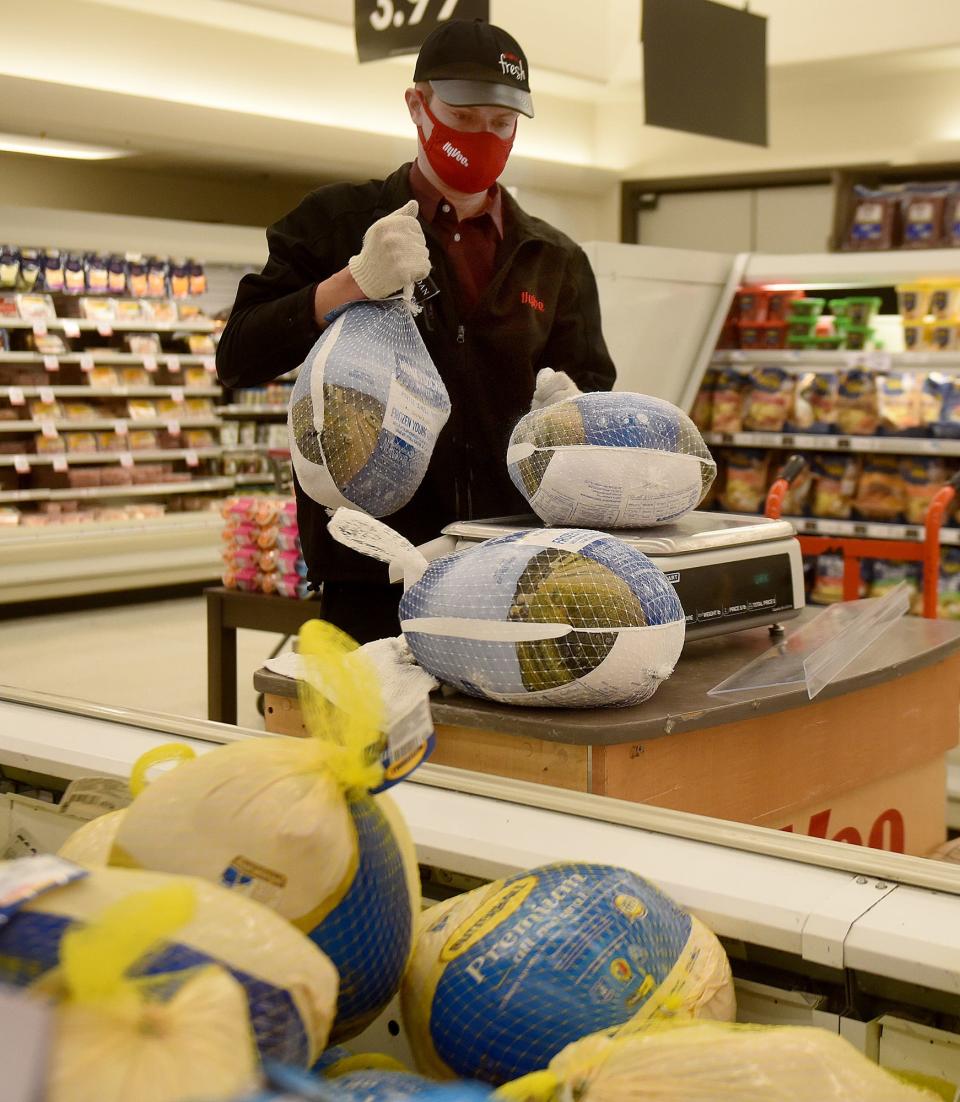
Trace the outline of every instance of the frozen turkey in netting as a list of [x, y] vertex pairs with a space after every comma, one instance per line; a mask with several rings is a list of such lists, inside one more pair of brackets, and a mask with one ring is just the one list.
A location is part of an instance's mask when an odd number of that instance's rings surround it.
[[411, 499], [424, 478], [440, 432], [450, 413], [449, 396], [412, 318], [410, 307], [401, 299], [349, 304], [336, 314], [301, 366], [290, 402], [288, 422], [292, 462], [302, 490], [315, 501], [329, 507], [352, 505], [376, 517], [394, 513]]
[[513, 533], [428, 563], [413, 546], [376, 520], [340, 509], [329, 524], [330, 533], [342, 543], [403, 567], [407, 588], [399, 604], [401, 630], [418, 664], [439, 679], [467, 694], [509, 704], [569, 707], [627, 706], [642, 703], [671, 674], [685, 642], [685, 614], [672, 584], [648, 557], [623, 541], [600, 532], [569, 529], [540, 529]]
[[545, 524], [603, 528], [642, 528], [674, 521], [699, 505], [716, 476], [716, 466], [698, 429], [684, 412], [667, 401], [641, 394], [614, 392], [581, 394], [527, 414], [517, 423], [508, 445], [507, 462], [511, 479]]

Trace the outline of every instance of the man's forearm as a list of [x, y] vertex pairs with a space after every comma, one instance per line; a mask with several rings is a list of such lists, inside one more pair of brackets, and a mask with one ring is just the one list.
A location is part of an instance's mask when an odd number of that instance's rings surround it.
[[314, 309], [317, 325], [322, 328], [326, 325], [325, 318], [328, 313], [347, 303], [361, 300], [366, 297], [357, 284], [347, 266], [317, 285], [314, 300]]

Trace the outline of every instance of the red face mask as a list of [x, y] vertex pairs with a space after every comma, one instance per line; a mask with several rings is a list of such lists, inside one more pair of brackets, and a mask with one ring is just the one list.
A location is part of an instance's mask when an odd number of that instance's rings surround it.
[[516, 126], [510, 139], [506, 140], [488, 131], [470, 132], [454, 129], [439, 121], [430, 110], [425, 100], [420, 100], [433, 125], [429, 140], [425, 136], [422, 128], [418, 127], [420, 141], [429, 163], [441, 181], [460, 193], [471, 195], [488, 190], [502, 174], [512, 148], [516, 134]]

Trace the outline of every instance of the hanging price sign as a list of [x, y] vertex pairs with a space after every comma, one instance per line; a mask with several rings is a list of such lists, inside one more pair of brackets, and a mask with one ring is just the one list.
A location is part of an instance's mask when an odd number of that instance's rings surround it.
[[368, 62], [396, 55], [416, 53], [427, 36], [442, 23], [452, 19], [463, 20], [481, 19], [490, 22], [490, 0], [355, 0], [355, 26], [357, 51], [359, 62]]
[[81, 329], [79, 323], [74, 320], [64, 320], [63, 325], [64, 335], [69, 339], [79, 338]]
[[59, 366], [60, 366], [58, 357], [54, 355], [45, 355], [43, 358], [43, 366], [47, 372], [51, 373], [59, 371]]

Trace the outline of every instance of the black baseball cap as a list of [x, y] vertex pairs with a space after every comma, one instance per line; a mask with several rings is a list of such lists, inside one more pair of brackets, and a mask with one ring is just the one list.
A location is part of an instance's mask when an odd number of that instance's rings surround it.
[[520, 46], [510, 34], [498, 26], [479, 20], [453, 20], [442, 23], [427, 37], [420, 49], [414, 73], [414, 82], [427, 81], [442, 101], [453, 106], [505, 106], [532, 118], [534, 111], [529, 85], [527, 60]]

